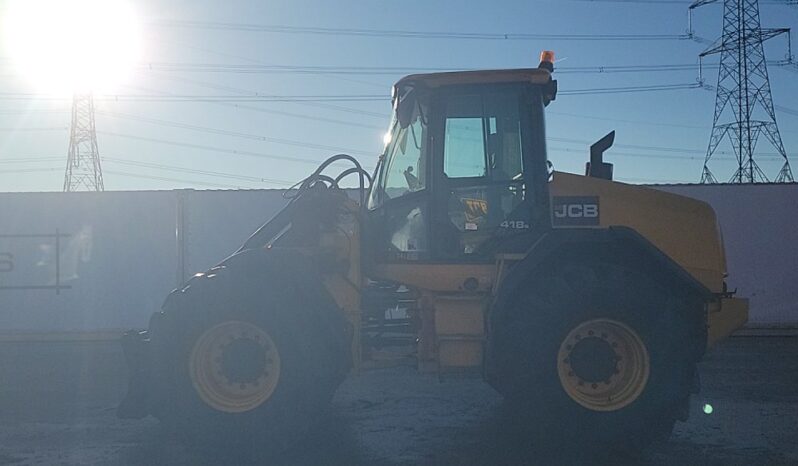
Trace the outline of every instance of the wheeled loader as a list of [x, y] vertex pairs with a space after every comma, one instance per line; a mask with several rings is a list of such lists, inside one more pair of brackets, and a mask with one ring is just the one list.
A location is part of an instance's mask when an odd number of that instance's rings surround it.
[[[715, 212], [704, 202], [656, 190], [612, 181], [612, 165], [603, 161], [602, 152], [612, 144], [612, 133], [593, 146], [585, 176], [554, 171], [547, 159], [544, 108], [556, 98], [557, 82], [552, 78], [554, 55], [545, 51], [538, 68], [419, 74], [404, 77], [393, 86], [393, 119], [384, 150], [372, 175], [349, 155], [332, 156], [288, 194], [287, 206], [255, 232], [237, 252], [172, 292], [144, 331], [130, 331], [122, 338], [132, 372], [129, 393], [118, 410], [122, 417], [154, 416], [186, 435], [203, 442], [243, 441], [270, 451], [284, 448], [303, 436], [347, 375], [388, 363], [391, 345], [411, 348], [394, 358], [440, 374], [478, 373], [524, 415], [575, 445], [641, 446], [670, 432], [675, 422], [686, 417], [689, 397], [699, 389], [696, 365], [707, 348], [746, 322], [748, 303], [727, 290], [724, 248]], [[358, 188], [342, 188], [345, 177]]]

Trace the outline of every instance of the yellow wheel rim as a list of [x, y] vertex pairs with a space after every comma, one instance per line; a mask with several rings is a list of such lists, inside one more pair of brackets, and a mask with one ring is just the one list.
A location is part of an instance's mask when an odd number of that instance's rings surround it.
[[561, 344], [557, 357], [558, 374], [561, 385], [570, 398], [587, 409], [598, 411], [613, 411], [623, 408], [636, 400], [645, 389], [650, 374], [650, 363], [647, 348], [636, 331], [621, 322], [602, 318], [583, 322], [571, 330]]
[[192, 350], [189, 362], [189, 370], [193, 386], [197, 394], [208, 406], [219, 411], [231, 413], [242, 413], [256, 408], [269, 399], [273, 394], [278, 384], [280, 375], [280, 359], [279, 352], [271, 336], [263, 329], [253, 324], [240, 321], [226, 321], [212, 327], [203, 333], [196, 342]]

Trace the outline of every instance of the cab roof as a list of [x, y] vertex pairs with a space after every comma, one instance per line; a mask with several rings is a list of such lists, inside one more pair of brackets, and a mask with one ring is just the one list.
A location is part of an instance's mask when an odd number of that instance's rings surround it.
[[548, 70], [541, 68], [526, 68], [522, 69], [506, 69], [446, 72], [408, 75], [398, 81], [395, 86], [401, 87], [407, 84], [421, 82], [429, 87], [437, 87], [451, 85], [517, 83], [546, 84], [551, 80], [551, 74]]

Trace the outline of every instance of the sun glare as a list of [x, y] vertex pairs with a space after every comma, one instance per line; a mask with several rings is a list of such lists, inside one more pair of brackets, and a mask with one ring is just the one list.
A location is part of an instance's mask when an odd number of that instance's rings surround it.
[[76, 92], [110, 93], [125, 82], [139, 58], [141, 50], [140, 30], [136, 14], [130, 4], [124, 0], [13, 0], [8, 2], [3, 23], [6, 52], [11, 58], [21, 76], [34, 87], [35, 91], [56, 94], [70, 94]]

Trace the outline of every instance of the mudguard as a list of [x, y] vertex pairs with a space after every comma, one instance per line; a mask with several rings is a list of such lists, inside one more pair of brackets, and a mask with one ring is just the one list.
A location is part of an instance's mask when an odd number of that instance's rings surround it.
[[670, 285], [696, 298], [709, 302], [717, 298], [710, 290], [644, 237], [631, 228], [618, 226], [603, 229], [595, 228], [582, 228], [554, 229], [545, 234], [527, 250], [523, 259], [512, 268], [513, 272], [501, 282], [494, 303], [494, 308], [501, 309], [507, 304], [519, 287], [526, 285], [525, 281], [535, 269], [548, 260], [558, 260], [563, 258], [587, 260], [598, 258], [615, 262], [646, 272], [651, 273]]

